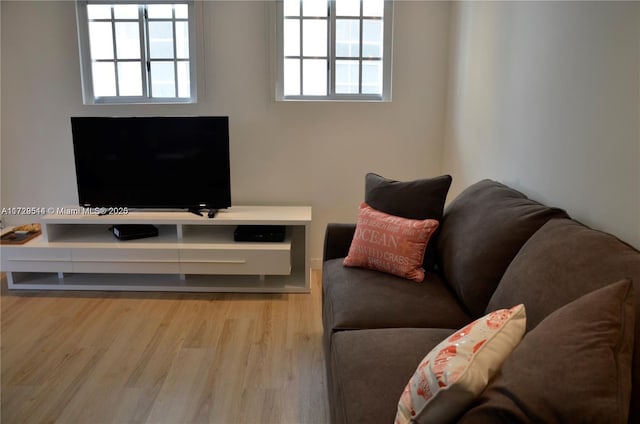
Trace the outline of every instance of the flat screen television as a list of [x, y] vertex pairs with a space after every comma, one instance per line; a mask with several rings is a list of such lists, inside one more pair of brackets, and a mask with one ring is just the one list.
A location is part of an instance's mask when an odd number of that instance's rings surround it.
[[228, 117], [197, 116], [193, 117], [71, 117], [71, 123], [79, 201], [83, 207], [116, 207], [170, 209], [219, 209], [231, 207]]

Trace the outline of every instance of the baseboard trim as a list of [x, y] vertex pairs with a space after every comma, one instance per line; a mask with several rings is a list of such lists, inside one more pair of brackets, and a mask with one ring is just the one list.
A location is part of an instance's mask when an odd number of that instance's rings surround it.
[[311, 268], [315, 270], [321, 270], [322, 268], [322, 259], [320, 258], [311, 258]]

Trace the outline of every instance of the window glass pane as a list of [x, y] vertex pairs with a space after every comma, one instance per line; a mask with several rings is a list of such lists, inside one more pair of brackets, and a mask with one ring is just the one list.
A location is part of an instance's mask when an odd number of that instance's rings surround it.
[[114, 5], [114, 17], [117, 19], [139, 19], [139, 14], [138, 5], [127, 4], [129, 5]]
[[149, 19], [154, 19], [173, 18], [172, 12], [173, 10], [173, 6], [169, 4], [157, 4], [153, 5], [147, 5], [147, 12]]
[[190, 66], [189, 62], [182, 61], [177, 63], [177, 67], [178, 75], [177, 73], [178, 91], [178, 97], [187, 98], [191, 96], [190, 79]]
[[115, 22], [116, 36], [116, 47], [118, 59], [140, 59], [140, 50], [139, 27], [138, 23], [130, 22]]
[[299, 16], [300, 14], [300, 0], [284, 0], [283, 3], [283, 8], [284, 16]]
[[118, 62], [118, 77], [119, 95], [124, 96], [142, 96], [142, 87], [141, 64], [138, 60], [135, 62]]
[[363, 0], [363, 15], [371, 17], [383, 17], [384, 13], [384, 0]]
[[175, 23], [176, 31], [176, 57], [178, 58], [189, 59], [189, 33], [188, 22], [182, 22], [178, 21]]
[[320, 20], [303, 20], [303, 56], [327, 56], [327, 20], [324, 19]]
[[89, 31], [91, 55], [91, 59], [113, 59], [113, 44], [111, 23], [107, 22], [89, 22]]
[[303, 95], [327, 95], [327, 59], [308, 59], [303, 61]]
[[363, 20], [363, 57], [382, 57], [383, 43], [383, 23], [379, 20]]
[[151, 62], [151, 83], [152, 97], [156, 98], [161, 97], [176, 97], [175, 88], [175, 71], [173, 62]]
[[171, 22], [149, 22], [148, 26], [149, 28], [149, 45], [150, 57], [155, 59], [162, 58], [174, 58], [173, 49], [173, 30]]
[[[373, 96], [359, 96], [364, 94], [381, 96], [387, 92], [383, 57], [391, 52], [385, 52], [384, 16], [386, 0], [282, 0], [282, 22], [284, 29], [278, 34], [283, 37], [279, 42], [284, 56], [279, 59], [283, 61], [282, 90], [284, 96], [294, 96], [325, 97], [338, 99], [351, 98], [373, 98]], [[354, 97], [342, 97], [349, 94]]]
[[326, 17], [328, 12], [327, 0], [303, 0], [303, 16], [315, 16]]
[[300, 59], [284, 59], [284, 95], [300, 95]]
[[112, 96], [116, 96], [115, 71], [113, 62], [94, 62], [92, 65], [93, 89], [95, 97]]
[[336, 63], [336, 78], [335, 85], [336, 93], [344, 94], [351, 93], [359, 93], [359, 61], [355, 60], [338, 60]]
[[111, 5], [87, 5], [87, 11], [88, 19], [111, 19]]
[[[189, 100], [196, 83], [190, 84], [195, 69], [190, 61], [194, 41], [191, 37], [190, 3], [182, 0], [149, 0], [100, 0], [90, 1], [78, 1], [78, 9], [83, 15], [82, 8], [86, 13], [87, 19], [79, 24], [79, 35], [85, 38], [80, 45], [82, 58], [82, 74], [91, 80], [91, 85], [84, 99], [86, 103], [95, 103], [115, 101], [122, 96], [122, 102], [143, 101], [146, 97], [164, 98], [168, 101]], [[297, 5], [300, 13], [301, 0], [287, 0], [288, 4]], [[301, 34], [297, 33], [298, 55], [301, 51], [300, 40]], [[320, 0], [326, 5], [328, 0]]]
[[382, 94], [382, 61], [363, 61], [362, 78], [362, 92], [365, 94]]
[[300, 19], [286, 19], [284, 22], [284, 56], [300, 56]]
[[175, 14], [175, 18], [180, 19], [188, 19], [188, 5], [184, 4], [177, 4], [174, 6]]
[[336, 19], [336, 56], [341, 57], [359, 57], [359, 46], [360, 42], [359, 35], [359, 20]]
[[336, 0], [336, 16], [360, 16], [360, 0]]

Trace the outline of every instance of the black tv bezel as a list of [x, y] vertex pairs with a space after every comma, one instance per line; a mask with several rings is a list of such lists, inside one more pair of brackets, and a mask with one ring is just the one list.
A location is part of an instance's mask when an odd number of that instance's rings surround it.
[[[72, 116], [70, 119], [71, 123], [75, 170], [79, 205], [86, 208], [125, 208], [133, 210], [199, 210], [204, 209], [217, 210], [231, 207], [231, 184], [230, 165], [229, 116]], [[78, 142], [74, 122], [78, 120], [93, 120], [91, 119], [104, 120], [165, 120], [169, 121], [178, 120], [189, 120], [193, 119], [202, 120], [211, 119], [224, 122], [225, 134], [221, 137], [217, 137], [217, 142], [221, 138], [225, 141], [223, 148], [226, 160], [217, 162], [218, 170], [223, 169], [226, 176], [226, 184], [222, 189], [225, 193], [214, 200], [210, 199], [204, 202], [185, 203], [181, 202], [153, 202], [141, 203], [122, 201], [86, 201], [89, 196], [86, 192], [86, 188], [81, 190], [80, 174], [78, 170], [80, 160], [78, 152]]]

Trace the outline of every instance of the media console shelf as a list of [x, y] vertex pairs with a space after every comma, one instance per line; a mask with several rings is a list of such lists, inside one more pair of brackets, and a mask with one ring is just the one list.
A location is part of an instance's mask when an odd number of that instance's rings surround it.
[[[42, 235], [22, 245], [2, 245], [2, 271], [6, 272], [9, 289], [57, 290], [179, 291], [192, 292], [310, 292], [310, 272], [309, 243], [311, 216], [311, 206], [234, 206], [220, 212], [212, 219], [187, 212], [131, 212], [125, 215], [46, 215], [41, 218]], [[275, 225], [286, 226], [285, 240], [281, 242], [235, 242], [233, 234], [237, 225]], [[125, 241], [117, 240], [108, 229], [115, 224], [151, 224], [158, 227], [159, 233], [157, 237]]]

